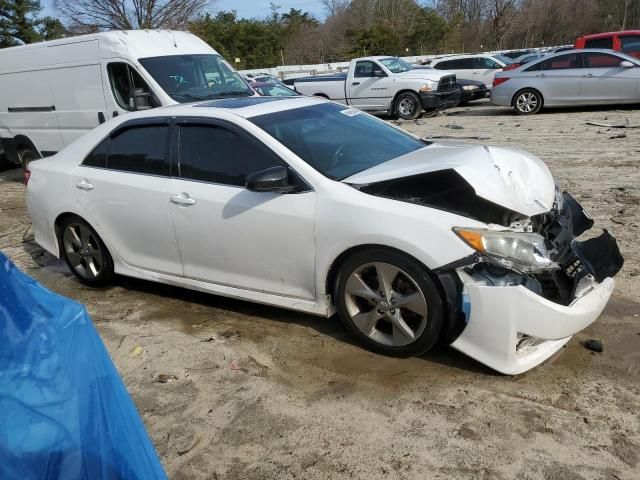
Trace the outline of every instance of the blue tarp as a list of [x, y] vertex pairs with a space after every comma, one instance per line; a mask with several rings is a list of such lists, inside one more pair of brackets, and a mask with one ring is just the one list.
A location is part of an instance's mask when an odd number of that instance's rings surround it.
[[165, 479], [166, 475], [138, 414], [84, 306], [49, 291], [20, 271], [0, 252], [0, 479], [39, 480], [100, 480]]

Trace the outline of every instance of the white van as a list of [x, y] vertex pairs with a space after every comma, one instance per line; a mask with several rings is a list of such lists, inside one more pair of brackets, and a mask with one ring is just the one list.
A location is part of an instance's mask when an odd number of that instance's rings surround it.
[[113, 117], [132, 111], [180, 103], [233, 96], [250, 96], [256, 94], [242, 78], [215, 50], [191, 33], [161, 30], [136, 30], [107, 32], [21, 46], [0, 49], [0, 150], [4, 149], [7, 160], [25, 166], [30, 160], [53, 154], [99, 124]]

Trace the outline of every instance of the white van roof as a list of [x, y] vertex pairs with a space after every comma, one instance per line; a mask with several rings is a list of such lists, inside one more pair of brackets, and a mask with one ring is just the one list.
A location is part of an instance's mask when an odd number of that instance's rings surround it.
[[[218, 53], [206, 43], [196, 36], [188, 32], [165, 30], [124, 30], [122, 31], [113, 31], [69, 37], [61, 39], [30, 44], [0, 49], [0, 64], [4, 64], [2, 70], [9, 67], [12, 58], [29, 52], [33, 54], [38, 50], [47, 49], [53, 47], [63, 47], [68, 55], [75, 44], [82, 50], [81, 44], [97, 44], [100, 39], [100, 57], [105, 58], [126, 56], [137, 59], [141, 58], [179, 54]], [[67, 61], [74, 61], [69, 57]]]

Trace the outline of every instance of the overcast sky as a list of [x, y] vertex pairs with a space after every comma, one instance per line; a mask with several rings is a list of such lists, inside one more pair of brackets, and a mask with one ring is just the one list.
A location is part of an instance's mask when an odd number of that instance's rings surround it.
[[[263, 18], [269, 15], [270, 11], [270, 0], [218, 0], [214, 5], [214, 10], [236, 10], [240, 17], [253, 18]], [[323, 19], [325, 14], [320, 0], [274, 0], [275, 4], [280, 6], [280, 13], [288, 12], [290, 8], [294, 8], [309, 12], [319, 19]], [[41, 3], [44, 8], [42, 15], [55, 15], [52, 8], [53, 0], [41, 0]]]

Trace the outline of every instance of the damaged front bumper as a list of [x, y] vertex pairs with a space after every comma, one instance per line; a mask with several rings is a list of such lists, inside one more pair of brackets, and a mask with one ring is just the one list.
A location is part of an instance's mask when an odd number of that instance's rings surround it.
[[560, 268], [556, 271], [528, 275], [492, 265], [477, 256], [469, 266], [456, 265], [455, 272], [460, 281], [460, 290], [458, 298], [458, 315], [464, 322], [451, 346], [501, 373], [517, 374], [527, 371], [553, 355], [577, 333], [595, 321], [605, 307], [614, 287], [613, 276], [622, 268], [623, 260], [614, 238], [605, 229], [600, 236], [579, 242], [574, 238], [593, 226], [593, 221], [570, 195], [565, 193], [563, 209], [533, 219], [536, 230], [546, 238]]

